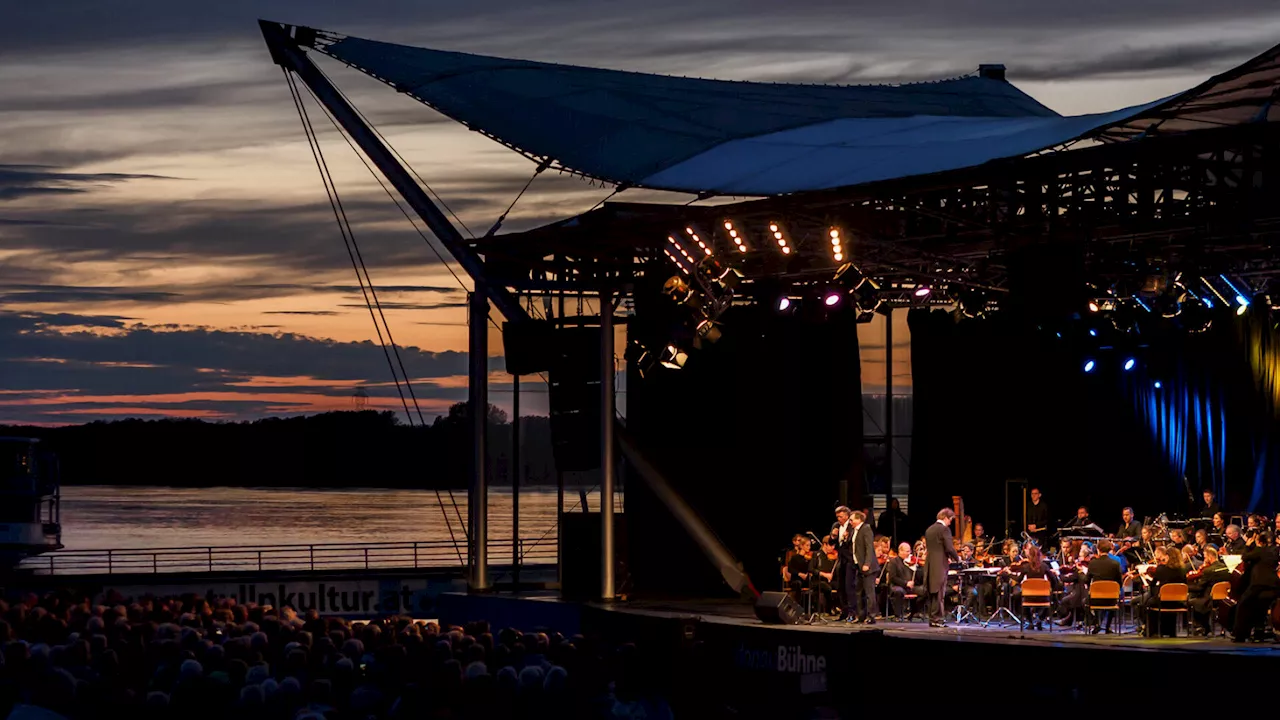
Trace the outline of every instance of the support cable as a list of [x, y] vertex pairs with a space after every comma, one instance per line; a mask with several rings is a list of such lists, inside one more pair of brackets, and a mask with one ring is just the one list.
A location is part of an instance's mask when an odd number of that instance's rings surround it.
[[[406, 386], [409, 391], [421, 427], [426, 425], [410, 381], [394, 341], [360, 251], [331, 175], [328, 170], [319, 142], [293, 78], [286, 70], [282, 68], [316, 164], [319, 171], [336, 220], [372, 320], [374, 321], [376, 333], [410, 426], [414, 426], [413, 417], [387, 346], [390, 342]], [[452, 525], [445, 508], [439, 489], [435, 488], [435, 494], [460, 563], [464, 564]], [[451, 490], [450, 495], [459, 523], [463, 523]], [[386, 340], [383, 336], [383, 326], [386, 330]], [[377, 315], [373, 312], [376, 305]]]

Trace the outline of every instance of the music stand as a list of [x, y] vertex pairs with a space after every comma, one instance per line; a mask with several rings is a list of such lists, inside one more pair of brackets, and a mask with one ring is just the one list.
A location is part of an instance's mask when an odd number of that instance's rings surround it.
[[975, 622], [981, 622], [969, 609], [966, 602], [967, 598], [965, 591], [965, 580], [966, 574], [962, 568], [956, 572], [958, 581], [958, 602], [953, 610], [955, 617], [954, 621], [956, 625], [972, 621]]

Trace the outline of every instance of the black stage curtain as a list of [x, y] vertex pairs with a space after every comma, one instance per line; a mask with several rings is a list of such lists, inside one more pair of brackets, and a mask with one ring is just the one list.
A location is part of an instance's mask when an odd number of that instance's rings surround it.
[[[723, 339], [692, 354], [682, 370], [658, 369], [641, 377], [634, 366], [628, 368], [627, 427], [655, 465], [742, 564], [759, 591], [780, 587], [779, 560], [796, 532], [812, 531], [821, 536], [829, 531], [842, 482], [856, 490], [863, 486], [860, 370], [856, 330], [852, 315], [837, 313], [830, 317], [780, 316], [763, 307], [733, 307], [723, 317]], [[627, 475], [626, 510], [629, 538], [628, 567], [635, 594], [698, 597], [726, 590], [718, 572], [638, 478]], [[638, 299], [637, 314], [629, 328], [631, 338], [651, 335]]]
[[[1164, 512], [1186, 514], [1204, 487], [1214, 489], [1227, 510], [1273, 510], [1280, 484], [1276, 471], [1274, 401], [1260, 390], [1266, 377], [1274, 399], [1277, 377], [1253, 369], [1278, 367], [1276, 334], [1267, 318], [1221, 316], [1207, 333], [1149, 332], [1110, 347], [1107, 333], [1092, 339], [1081, 324], [1055, 329], [1025, 324], [1003, 316], [957, 323], [952, 313], [916, 309], [910, 315], [915, 403], [910, 501], [913, 516], [926, 522], [955, 495], [964, 496], [967, 513], [997, 535], [1004, 527], [1005, 479], [1023, 479], [1043, 491], [1055, 523], [1072, 517], [1082, 503], [1105, 530], [1113, 531], [1123, 506], [1133, 506], [1139, 519]], [[1123, 361], [1132, 355], [1138, 361], [1132, 371], [1123, 371]], [[1089, 357], [1098, 363], [1092, 374], [1082, 370]]]

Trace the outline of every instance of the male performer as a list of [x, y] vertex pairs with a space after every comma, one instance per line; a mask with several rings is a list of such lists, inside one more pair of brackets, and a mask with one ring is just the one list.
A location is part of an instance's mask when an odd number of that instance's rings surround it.
[[[1118, 558], [1111, 554], [1113, 549], [1111, 542], [1105, 539], [1098, 542], [1098, 554], [1090, 560], [1083, 581], [1088, 584], [1098, 581], [1112, 581], [1122, 584], [1124, 571]], [[1099, 631], [1099, 619], [1090, 609], [1088, 613], [1090, 620], [1090, 633], [1096, 635]], [[1107, 613], [1104, 633], [1110, 634], [1112, 611], [1102, 611]], [[1127, 513], [1132, 514], [1132, 509], [1126, 508]]]
[[888, 562], [888, 581], [893, 615], [895, 621], [902, 621], [904, 615], [905, 601], [905, 595], [915, 593], [915, 570], [906, 563], [911, 555], [911, 544], [903, 542], [899, 545], [898, 554]]
[[1042, 501], [1042, 495], [1040, 489], [1032, 487], [1030, 491], [1031, 502], [1026, 509], [1027, 532], [1035, 539], [1041, 548], [1046, 548], [1049, 536], [1049, 511], [1046, 503]]
[[1122, 512], [1122, 523], [1117, 532], [1115, 537], [1119, 540], [1123, 540], [1126, 538], [1134, 538], [1135, 543], [1139, 537], [1140, 539], [1142, 524], [1136, 520], [1134, 512], [1131, 507], [1125, 507]]
[[851, 517], [852, 534], [849, 543], [851, 550], [850, 577], [854, 579], [848, 587], [850, 611], [847, 620], [873, 625], [876, 606], [875, 585], [879, 571], [879, 564], [875, 553], [874, 532], [870, 525], [865, 522], [866, 515], [861, 511], [854, 511]]
[[950, 523], [956, 514], [949, 508], [944, 508], [938, 512], [936, 522], [925, 532], [926, 554], [925, 582], [929, 593], [929, 613], [930, 627], [943, 627], [944, 602], [950, 562], [959, 562], [959, 557], [953, 545]]
[[1225, 541], [1220, 551], [1220, 555], [1240, 555], [1244, 553], [1246, 548], [1246, 541], [1241, 535], [1241, 531], [1238, 525], [1232, 524], [1227, 526], [1225, 533]]
[[852, 616], [852, 610], [855, 602], [854, 595], [851, 591], [854, 575], [851, 571], [852, 565], [852, 536], [851, 509], [843, 505], [836, 508], [835, 512], [836, 522], [832, 529], [832, 534], [837, 548], [838, 560], [836, 574], [837, 582], [832, 585], [839, 590], [839, 605], [842, 610], [842, 618], [846, 619]]
[[1221, 509], [1215, 500], [1215, 496], [1213, 490], [1206, 488], [1203, 492], [1203, 504], [1197, 510], [1197, 518], [1211, 518], [1217, 513], [1221, 512]]
[[1071, 520], [1066, 527], [1070, 528], [1083, 528], [1091, 524], [1091, 519], [1087, 507], [1082, 505], [1078, 508], [1076, 517]]

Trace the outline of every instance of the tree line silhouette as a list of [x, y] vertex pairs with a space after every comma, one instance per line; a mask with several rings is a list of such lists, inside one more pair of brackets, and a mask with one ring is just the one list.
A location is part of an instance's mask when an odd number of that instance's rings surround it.
[[[458, 403], [428, 426], [405, 426], [392, 411], [343, 411], [296, 417], [276, 417], [244, 422], [212, 422], [196, 419], [131, 419], [55, 427], [0, 426], [0, 436], [40, 437], [40, 449], [57, 455], [62, 483], [188, 487], [239, 486], [289, 487], [464, 488], [468, 484], [471, 450], [469, 411], [466, 403]], [[556, 479], [548, 417], [520, 417], [522, 485], [555, 485]], [[512, 425], [503, 409], [488, 406], [490, 483], [497, 487], [511, 484]]]

